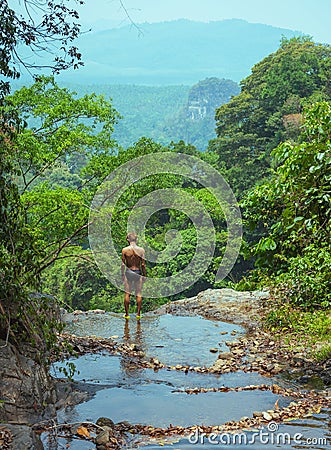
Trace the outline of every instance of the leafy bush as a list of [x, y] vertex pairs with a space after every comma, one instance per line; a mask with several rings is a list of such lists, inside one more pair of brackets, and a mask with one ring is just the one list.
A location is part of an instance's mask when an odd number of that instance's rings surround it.
[[287, 271], [276, 277], [274, 281], [278, 284], [277, 291], [277, 295], [281, 298], [305, 309], [310, 310], [317, 308], [327, 308], [331, 306], [331, 281], [330, 277], [331, 257], [331, 251], [327, 248], [321, 248], [311, 245], [305, 250], [303, 255], [293, 257], [288, 260], [289, 265]]

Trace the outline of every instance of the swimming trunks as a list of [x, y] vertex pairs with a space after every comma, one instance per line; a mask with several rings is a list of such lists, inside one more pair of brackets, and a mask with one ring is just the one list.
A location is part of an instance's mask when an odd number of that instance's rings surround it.
[[141, 273], [142, 272], [138, 269], [133, 269], [135, 270], [129, 269], [127, 267], [126, 272], [126, 277], [129, 283], [134, 282], [135, 282], [139, 281]]

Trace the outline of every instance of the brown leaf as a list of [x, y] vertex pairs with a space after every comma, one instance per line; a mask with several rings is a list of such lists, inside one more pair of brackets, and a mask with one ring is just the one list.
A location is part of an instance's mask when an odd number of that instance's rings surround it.
[[84, 437], [90, 438], [90, 434], [88, 430], [83, 426], [79, 426], [76, 431], [77, 434], [81, 436], [86, 436]]

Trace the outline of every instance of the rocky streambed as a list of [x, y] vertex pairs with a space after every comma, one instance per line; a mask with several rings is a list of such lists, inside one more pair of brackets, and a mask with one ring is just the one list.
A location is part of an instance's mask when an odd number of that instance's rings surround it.
[[[97, 311], [85, 313], [78, 311], [64, 317], [68, 324], [65, 335], [60, 338], [60, 342], [69, 341], [76, 353], [75, 359], [68, 354], [69, 362], [77, 365], [74, 383], [62, 380], [65, 364], [54, 364], [51, 375], [58, 379], [57, 416], [37, 424], [33, 428], [38, 437], [41, 432], [40, 448], [53, 449], [59, 446], [75, 449], [135, 448], [148, 445], [150, 449], [162, 447], [185, 449], [193, 444], [208, 445], [210, 436], [227, 437], [239, 434], [247, 442], [257, 431], [269, 433], [270, 440], [287, 433], [290, 438], [281, 448], [297, 448], [292, 436], [301, 432], [300, 448], [327, 448], [330, 444], [330, 362], [316, 365], [303, 350], [294, 350], [279, 339], [262, 331], [259, 324], [263, 299], [267, 297], [267, 292], [237, 292], [230, 289], [204, 291], [193, 298], [170, 303], [136, 321], [134, 316], [127, 322], [121, 316]], [[275, 443], [263, 443], [263, 448], [276, 448]], [[252, 448], [261, 448], [261, 442], [257, 441]], [[242, 448], [233, 443], [227, 448]]]

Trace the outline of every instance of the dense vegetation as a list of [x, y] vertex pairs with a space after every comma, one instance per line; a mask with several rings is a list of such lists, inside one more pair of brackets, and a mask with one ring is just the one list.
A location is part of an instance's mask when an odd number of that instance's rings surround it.
[[2, 78], [0, 82], [0, 219], [1, 226], [0, 233], [0, 338], [16, 343], [24, 341], [38, 345], [39, 350], [52, 346], [55, 340], [54, 331], [56, 321], [53, 313], [54, 307], [52, 301], [30, 295], [32, 290], [36, 291], [40, 285], [40, 260], [44, 257], [27, 225], [27, 216], [18, 187], [17, 178], [20, 174], [17, 159], [21, 150], [16, 140], [17, 132], [26, 125], [14, 107], [8, 103], [6, 97], [10, 89], [9, 80], [20, 78], [20, 65], [29, 69], [41, 67], [31, 64], [31, 59], [25, 59], [21, 52], [25, 50], [47, 54], [50, 61], [49, 65], [56, 73], [71, 66], [78, 67], [81, 56], [72, 43], [79, 33], [80, 27], [74, 20], [78, 17], [77, 12], [61, 4], [50, 2], [45, 6], [42, 15], [36, 12], [36, 2], [23, 0], [22, 5], [25, 9], [25, 15], [19, 11], [11, 9], [7, 1], [2, 1], [0, 7], [1, 34], [0, 39], [1, 50], [0, 55], [0, 74]]
[[[240, 258], [225, 283], [234, 286], [234, 282], [240, 281], [238, 287], [271, 286], [278, 305], [266, 318], [270, 327], [293, 326], [292, 315], [305, 310], [310, 315], [323, 311], [319, 317], [320, 334], [330, 336], [330, 291], [329, 268], [331, 264], [330, 237], [331, 160], [330, 153], [331, 121], [331, 47], [317, 44], [306, 38], [295, 38], [290, 40], [283, 39], [278, 50], [253, 67], [252, 74], [241, 82], [241, 92], [216, 110], [217, 137], [210, 142], [207, 152], [201, 153], [193, 146], [182, 141], [166, 145], [144, 136], [125, 150], [114, 140], [114, 128], [119, 116], [113, 105], [102, 96], [91, 93], [81, 96], [58, 86], [52, 77], [37, 77], [34, 84], [9, 95], [8, 86], [3, 83], [0, 107], [1, 128], [0, 197], [1, 203], [0, 258], [0, 338], [12, 341], [47, 342], [49, 346], [54, 344], [56, 322], [50, 310], [54, 309], [52, 297], [32, 294], [40, 291], [51, 294], [71, 308], [101, 308], [118, 311], [122, 309], [121, 293], [115, 289], [96, 267], [87, 239], [88, 215], [92, 198], [105, 177], [115, 169], [136, 156], [168, 151], [187, 153], [203, 159], [216, 168], [227, 178], [241, 202], [245, 220], [245, 240]], [[208, 209], [216, 230], [216, 248], [213, 260], [203, 277], [183, 295], [192, 295], [205, 288], [214, 286], [214, 275], [226, 244], [227, 234], [224, 214], [209, 191], [184, 177], [163, 174], [142, 179], [129, 189], [112, 212], [113, 232], [118, 249], [124, 245], [127, 217], [138, 200], [158, 188], [176, 187], [196, 198]], [[147, 223], [147, 238], [150, 245], [159, 250], [164, 249], [168, 230], [175, 229], [180, 231], [182, 246], [176, 258], [169, 264], [149, 264], [150, 273], [158, 277], [180, 272], [189, 262], [195, 250], [196, 234], [193, 225], [186, 215], [168, 208], [153, 215]], [[7, 38], [5, 45], [11, 56], [17, 43], [12, 14], [5, 11]], [[10, 59], [2, 60], [1, 73], [7, 77], [17, 76]], [[191, 100], [205, 95], [203, 82], [191, 91]], [[145, 299], [144, 308], [149, 310], [167, 299]], [[78, 55], [72, 50], [73, 59]]]
[[264, 59], [253, 67], [252, 74], [241, 82], [241, 93], [226, 104], [220, 107], [216, 112], [217, 130], [217, 138], [210, 142], [209, 149], [219, 155], [219, 165], [226, 169], [230, 183], [238, 196], [242, 197], [244, 192], [270, 173], [271, 160], [270, 155], [272, 150], [279, 144], [287, 140], [294, 141], [299, 138], [303, 107], [307, 104], [322, 100], [330, 101], [331, 96], [330, 85], [330, 78], [331, 72], [330, 61], [331, 51], [329, 46], [314, 43], [308, 38], [302, 37], [289, 40], [283, 39], [278, 50]]
[[[182, 140], [193, 145], [203, 151], [207, 148], [209, 140], [215, 136], [215, 109], [221, 105], [228, 102], [231, 97], [239, 94], [239, 86], [231, 80], [208, 78], [191, 87], [186, 85], [155, 86], [133, 85], [89, 84], [59, 83], [62, 87], [66, 87], [80, 96], [94, 93], [103, 95], [107, 98], [111, 98], [112, 104], [121, 114], [121, 119], [115, 124], [113, 137], [121, 147], [127, 148], [139, 140], [142, 136], [150, 138], [164, 145], [169, 145], [172, 141], [176, 142]], [[193, 113], [200, 108], [204, 114], [199, 115]], [[16, 83], [15, 88], [20, 89], [20, 84]]]

